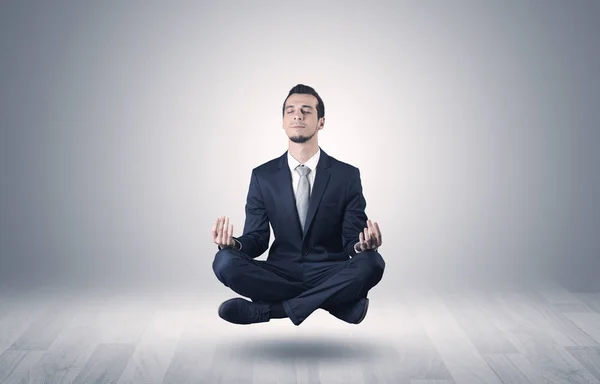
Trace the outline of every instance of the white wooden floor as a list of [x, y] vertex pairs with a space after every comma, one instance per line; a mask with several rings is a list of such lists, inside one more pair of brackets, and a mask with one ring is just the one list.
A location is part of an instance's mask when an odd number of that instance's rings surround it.
[[600, 383], [600, 293], [571, 293], [554, 282], [515, 286], [498, 289], [421, 287], [399, 292], [392, 297], [378, 298], [376, 291], [372, 292], [370, 311], [364, 322], [358, 326], [346, 324], [321, 311], [316, 312], [298, 328], [285, 319], [250, 326], [235, 326], [218, 319], [216, 308], [227, 296], [204, 297], [173, 293], [160, 294], [45, 291], [25, 292], [4, 288], [0, 296], [0, 383], [335, 383]]

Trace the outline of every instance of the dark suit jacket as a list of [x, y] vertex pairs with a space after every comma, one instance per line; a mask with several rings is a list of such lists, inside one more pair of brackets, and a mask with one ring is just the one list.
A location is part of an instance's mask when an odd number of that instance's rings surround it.
[[269, 222], [272, 227], [275, 239], [269, 251], [268, 261], [296, 262], [305, 261], [330, 261], [347, 260], [355, 254], [354, 245], [359, 241], [359, 234], [366, 226], [367, 217], [365, 213], [366, 203], [363, 195], [359, 169], [349, 164], [340, 161], [328, 155], [321, 149], [320, 155], [308, 210], [305, 230], [302, 231], [296, 207], [291, 174], [287, 159], [287, 151], [281, 156], [256, 167], [252, 171], [245, 209], [246, 215], [243, 236], [233, 237], [241, 243], [241, 251], [253, 258], [260, 256], [268, 249], [270, 238]]

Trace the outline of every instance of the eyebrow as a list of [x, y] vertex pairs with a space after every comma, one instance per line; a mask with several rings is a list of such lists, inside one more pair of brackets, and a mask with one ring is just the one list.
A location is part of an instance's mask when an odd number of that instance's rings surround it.
[[[311, 105], [302, 105], [301, 108], [305, 108], [314, 109]], [[295, 106], [293, 105], [288, 105], [285, 109], [293, 108]]]

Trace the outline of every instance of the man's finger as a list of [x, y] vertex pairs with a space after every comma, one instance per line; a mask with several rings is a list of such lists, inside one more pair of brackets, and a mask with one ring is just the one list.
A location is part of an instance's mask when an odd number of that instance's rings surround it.
[[220, 218], [217, 218], [217, 219], [214, 225], [214, 240], [218, 245], [219, 239], [219, 234], [220, 222]]
[[216, 237], [217, 231], [217, 227], [218, 219], [213, 223], [211, 230], [211, 231], [213, 237], [213, 241]]
[[363, 232], [360, 232], [359, 235], [359, 246], [358, 244], [359, 251], [363, 251], [364, 238], [363, 237]]
[[381, 235], [379, 231], [377, 226], [374, 224], [376, 224], [375, 222], [372, 226], [372, 232], [374, 240], [374, 241], [376, 244], [376, 246], [380, 246], [381, 244]]
[[368, 220], [368, 224], [370, 236], [373, 248], [374, 247], [378, 247], [381, 243], [379, 230], [378, 229], [377, 223], [370, 220]]
[[213, 241], [213, 243], [216, 243], [217, 241], [217, 224], [218, 223], [214, 222], [212, 228], [210, 229], [210, 233], [212, 237]]
[[226, 228], [225, 226], [226, 218], [224, 215], [221, 220], [220, 233], [220, 241], [223, 246], [225, 244]]
[[380, 237], [381, 235], [381, 231], [377, 222], [374, 222], [373, 225], [374, 226], [376, 230]]
[[232, 223], [229, 227], [227, 237], [228, 245], [230, 245], [233, 240], [232, 238], [233, 236], [233, 225]]
[[224, 243], [224, 239], [225, 235], [224, 230], [225, 217], [223, 216], [222, 216], [220, 221], [219, 230], [219, 241], [222, 246]]
[[378, 222], [374, 222], [372, 226], [376, 237], [378, 240], [379, 243], [381, 240], [381, 232], [379, 227], [377, 223]]

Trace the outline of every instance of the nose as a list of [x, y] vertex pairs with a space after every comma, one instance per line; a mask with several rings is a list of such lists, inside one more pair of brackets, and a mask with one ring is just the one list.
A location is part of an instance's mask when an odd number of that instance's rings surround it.
[[300, 111], [296, 111], [294, 114], [294, 120], [302, 120], [303, 118], [302, 112]]

